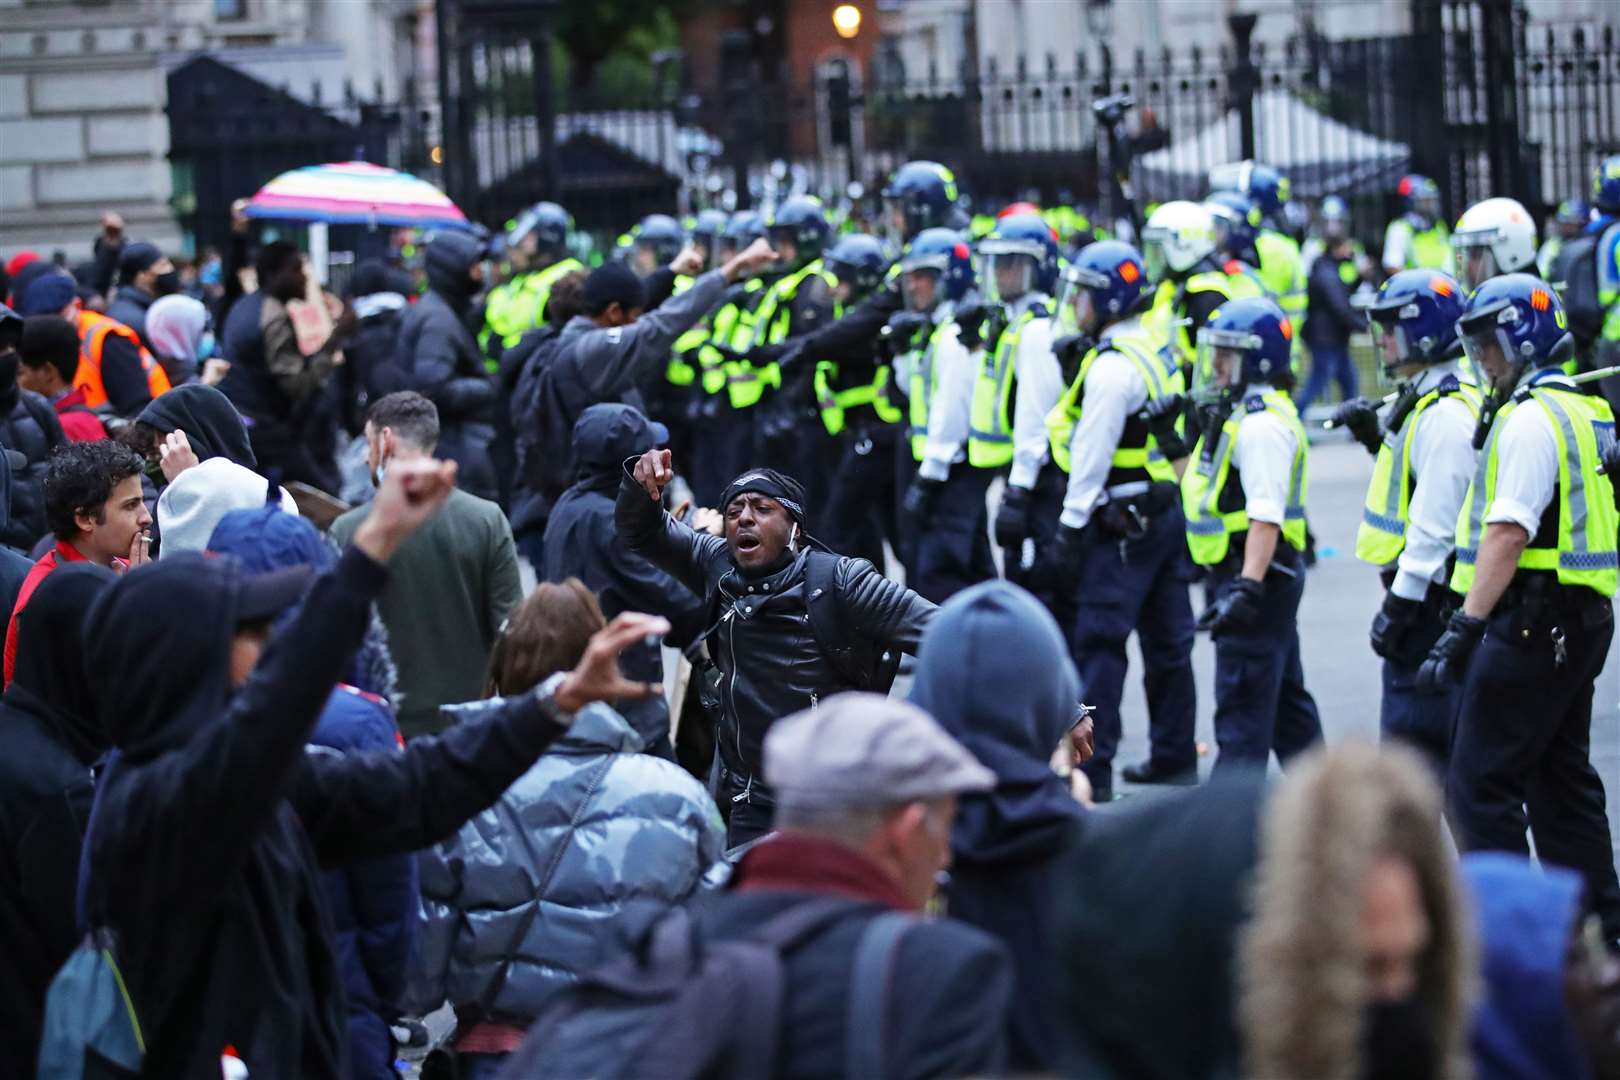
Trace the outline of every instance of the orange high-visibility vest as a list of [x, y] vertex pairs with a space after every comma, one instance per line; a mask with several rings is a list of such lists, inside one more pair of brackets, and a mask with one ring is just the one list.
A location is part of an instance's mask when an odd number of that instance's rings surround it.
[[81, 343], [79, 363], [73, 385], [83, 393], [85, 406], [94, 409], [107, 405], [109, 400], [104, 385], [101, 368], [104, 343], [108, 334], [116, 334], [129, 340], [137, 349], [148, 384], [150, 396], [155, 398], [172, 388], [165, 370], [141, 344], [138, 334], [131, 328], [109, 317], [90, 310], [80, 310], [77, 326]]

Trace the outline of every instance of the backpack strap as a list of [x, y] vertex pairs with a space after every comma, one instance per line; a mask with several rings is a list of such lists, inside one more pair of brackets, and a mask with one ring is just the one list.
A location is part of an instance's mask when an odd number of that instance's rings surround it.
[[902, 938], [920, 920], [904, 912], [888, 911], [874, 918], [864, 930], [857, 946], [851, 971], [846, 1028], [846, 1057], [845, 1076], [883, 1080], [888, 1076], [885, 1049], [890, 993], [895, 964]]
[[851, 624], [837, 582], [840, 571], [850, 559], [829, 552], [813, 549], [807, 553], [805, 572], [805, 599], [810, 629], [819, 650], [847, 684], [860, 689], [876, 689], [877, 681], [873, 667], [861, 663], [862, 651], [857, 648], [860, 637]]

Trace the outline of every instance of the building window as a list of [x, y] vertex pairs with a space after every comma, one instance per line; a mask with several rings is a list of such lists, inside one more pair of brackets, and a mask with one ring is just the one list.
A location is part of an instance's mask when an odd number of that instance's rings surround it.
[[247, 17], [248, 0], [213, 0], [214, 13], [217, 20], [241, 20]]

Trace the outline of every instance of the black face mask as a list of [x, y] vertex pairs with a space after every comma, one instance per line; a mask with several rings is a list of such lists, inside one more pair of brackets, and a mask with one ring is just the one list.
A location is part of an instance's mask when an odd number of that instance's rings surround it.
[[180, 290], [180, 275], [178, 270], [171, 270], [157, 276], [154, 281], [154, 295], [160, 297], [175, 294]]
[[0, 353], [0, 393], [7, 392], [15, 387], [20, 356], [15, 350], [7, 350]]
[[1421, 999], [1415, 994], [1405, 1000], [1368, 1004], [1363, 1013], [1360, 1076], [1369, 1080], [1429, 1080], [1438, 1075], [1438, 1052], [1428, 1013]]

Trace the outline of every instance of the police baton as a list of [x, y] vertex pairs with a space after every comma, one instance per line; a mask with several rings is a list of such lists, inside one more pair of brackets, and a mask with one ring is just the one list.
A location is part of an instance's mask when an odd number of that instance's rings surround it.
[[[1570, 377], [1569, 381], [1575, 385], [1585, 385], [1615, 375], [1620, 375], [1620, 364], [1579, 373]], [[1376, 409], [1380, 409], [1394, 402], [1399, 396], [1399, 391], [1389, 393], [1374, 403]], [[1332, 429], [1336, 426], [1331, 418], [1323, 423], [1326, 429]]]

